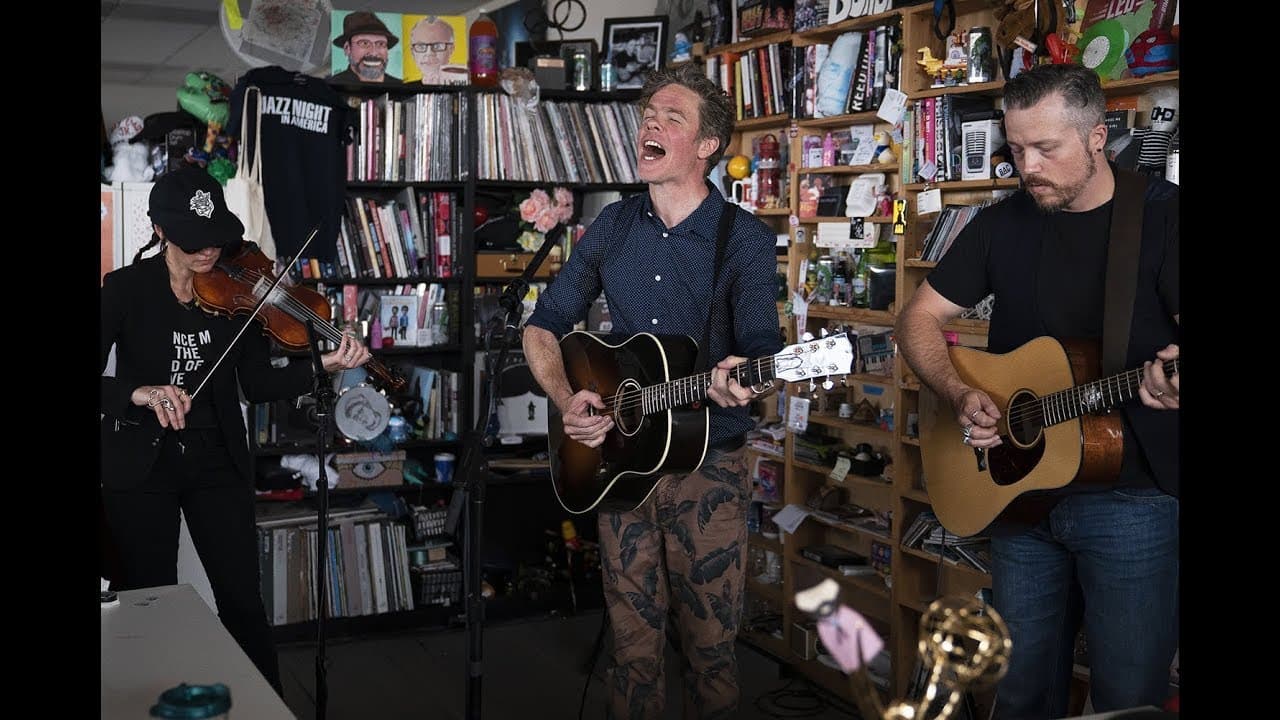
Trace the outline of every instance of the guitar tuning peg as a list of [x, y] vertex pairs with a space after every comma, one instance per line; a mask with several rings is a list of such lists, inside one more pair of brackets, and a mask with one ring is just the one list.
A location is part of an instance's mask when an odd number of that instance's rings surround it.
[[828, 377], [822, 384], [824, 390], [830, 391], [834, 386], [834, 382]]
[[801, 337], [801, 341], [807, 342], [811, 341], [815, 338], [811, 332], [806, 331]]
[[811, 395], [815, 392], [816, 386], [814, 380], [810, 377], [809, 384], [809, 392]]
[[842, 387], [848, 387], [848, 379], [847, 381], [848, 375], [846, 374], [840, 376], [840, 383]]
[[826, 329], [825, 327], [820, 329], [820, 336], [821, 338], [825, 338], [829, 335], [827, 328]]

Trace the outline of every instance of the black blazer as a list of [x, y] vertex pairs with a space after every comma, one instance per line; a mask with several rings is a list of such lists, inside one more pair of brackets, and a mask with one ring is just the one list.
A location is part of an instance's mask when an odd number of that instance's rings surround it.
[[[114, 489], [134, 488], [146, 478], [158, 456], [164, 431], [151, 409], [133, 405], [129, 397], [138, 386], [169, 384], [169, 364], [172, 352], [165, 339], [171, 330], [155, 310], [176, 302], [162, 253], [106, 274], [101, 291], [100, 367], [104, 369], [113, 343], [116, 347], [116, 377], [102, 377], [100, 394], [101, 478], [103, 487]], [[254, 324], [240, 339], [200, 393], [211, 400], [217, 421], [235, 465], [247, 485], [253, 486], [245, 423], [239, 406], [240, 389], [248, 402], [255, 403], [295, 397], [310, 390], [313, 376], [309, 363], [299, 362], [273, 369], [269, 360], [269, 344], [259, 325]], [[214, 336], [208, 361], [212, 366], [243, 322], [243, 316], [232, 318], [201, 313], [200, 317]]]

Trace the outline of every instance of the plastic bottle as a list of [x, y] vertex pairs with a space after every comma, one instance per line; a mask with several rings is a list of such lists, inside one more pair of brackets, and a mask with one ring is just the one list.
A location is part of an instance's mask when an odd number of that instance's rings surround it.
[[759, 159], [756, 170], [758, 179], [757, 198], [757, 206], [764, 208], [778, 208], [780, 201], [780, 186], [779, 145], [776, 137], [771, 132], [762, 138], [759, 148]]
[[497, 87], [499, 80], [498, 53], [498, 39], [497, 26], [490, 17], [482, 12], [472, 24], [469, 31], [469, 62], [470, 80], [473, 85], [481, 87]]
[[836, 165], [836, 145], [832, 133], [828, 131], [823, 141], [822, 156], [822, 162], [823, 166], [830, 167]]
[[854, 274], [851, 280], [851, 297], [850, 306], [866, 309], [869, 305], [869, 268], [867, 250], [855, 250], [856, 262]]

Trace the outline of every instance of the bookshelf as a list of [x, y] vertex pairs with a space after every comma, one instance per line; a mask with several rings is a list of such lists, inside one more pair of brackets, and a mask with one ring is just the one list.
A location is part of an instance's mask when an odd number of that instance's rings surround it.
[[[333, 84], [367, 127], [377, 127], [378, 136], [356, 130], [357, 143], [350, 154], [344, 217], [356, 214], [355, 201], [364, 201], [366, 214], [379, 204], [405, 210], [403, 199], [447, 195], [447, 258], [438, 233], [426, 224], [446, 215], [422, 215], [408, 225], [426, 242], [415, 249], [426, 252], [414, 261], [411, 230], [368, 222], [378, 241], [359, 259], [351, 249], [362, 228], [352, 220], [345, 228], [349, 241], [335, 266], [292, 272], [298, 283], [327, 292], [338, 324], [351, 298], [438, 286], [447, 303], [449, 319], [444, 343], [371, 347], [373, 355], [411, 381], [404, 391], [388, 396], [393, 409], [412, 407], [417, 393], [410, 394], [415, 366], [453, 373], [453, 384], [441, 388], [450, 395], [450, 422], [433, 436], [415, 434], [393, 445], [391, 451], [405, 453], [404, 468], [416, 462], [426, 475], [425, 483], [376, 487], [340, 485], [332, 490], [332, 508], [357, 506], [371, 494], [389, 492], [410, 505], [436, 509], [447, 504], [454, 486], [435, 484], [433, 455], [450, 451], [461, 461], [463, 442], [476, 423], [476, 353], [482, 349], [477, 336], [479, 290], [506, 283], [510, 278], [478, 278], [475, 212], [478, 192], [521, 195], [535, 188], [567, 187], [574, 191], [577, 210], [584, 192], [630, 192], [645, 189], [643, 184], [619, 181], [595, 182], [585, 178], [575, 181], [535, 171], [527, 179], [513, 180], [503, 171], [488, 179], [480, 173], [480, 111], [499, 93], [467, 86], [381, 86]], [[457, 622], [461, 606], [424, 605], [417, 572], [387, 576], [407, 587], [415, 602], [410, 609], [405, 600], [353, 616], [331, 615], [331, 633], [338, 634], [442, 625]], [[287, 413], [260, 419], [251, 408], [249, 417], [251, 455], [259, 478], [285, 455], [310, 454], [314, 458], [314, 428], [292, 427], [288, 442], [259, 442], [258, 430]], [[518, 479], [493, 477], [490, 510], [499, 514], [512, 502], [535, 524], [548, 518], [546, 504], [526, 497], [544, 477], [534, 473]], [[407, 564], [406, 553], [415, 546], [411, 522], [381, 516], [388, 565]], [[541, 100], [561, 105], [626, 105], [639, 96], [637, 91], [579, 93], [544, 91]], [[504, 595], [489, 602], [497, 616], [512, 617], [551, 609]], [[290, 613], [287, 621], [274, 623], [277, 639], [304, 639], [314, 634], [314, 622]], [[486, 541], [508, 553], [525, 551], [511, 544], [528, 540], [513, 528], [520, 523], [505, 522]], [[432, 101], [430, 96], [451, 114], [451, 125], [440, 140], [425, 136]], [[416, 135], [421, 154], [450, 153], [448, 161], [434, 166], [427, 163], [414, 172], [409, 159]], [[402, 138], [405, 151], [389, 174], [383, 153], [386, 137]], [[365, 443], [352, 443], [336, 433], [326, 444], [331, 453], [369, 452]], [[289, 567], [310, 568], [315, 560], [290, 547]], [[596, 124], [595, 129], [634, 145], [634, 134]], [[285, 503], [259, 501], [260, 522], [264, 511]], [[458, 537], [449, 552], [461, 563], [461, 541]], [[524, 158], [526, 171], [538, 167], [532, 154]], [[303, 504], [314, 502], [315, 492], [302, 492]], [[364, 170], [350, 165], [363, 152]], [[304, 358], [306, 353], [277, 352], [283, 356]], [[290, 602], [302, 590], [290, 587]], [[516, 139], [508, 138], [514, 161]], [[314, 537], [315, 509], [309, 522]], [[361, 320], [369, 307], [359, 304]], [[341, 541], [330, 541], [330, 549], [341, 547]], [[559, 144], [545, 138], [543, 145]]]
[[[856, 550], [875, 539], [892, 547], [892, 588], [877, 592], [842, 577], [843, 599], [866, 616], [879, 630], [891, 655], [889, 695], [900, 698], [905, 692], [915, 663], [920, 619], [931, 601], [944, 594], [971, 594], [991, 585], [990, 575], [915, 548], [903, 549], [901, 533], [920, 512], [930, 509], [929, 495], [921, 483], [920, 441], [908, 431], [908, 416], [918, 410], [922, 387], [904, 362], [894, 357], [891, 377], [864, 373], [847, 377], [848, 388], [828, 392], [859, 398], [864, 387], [877, 386], [881, 403], [895, 409], [892, 429], [856, 425], [836, 416], [829, 402], [826, 412], [810, 410], [810, 429], [852, 443], [869, 442], [892, 458], [880, 479], [861, 479], [849, 474], [842, 484], [830, 479], [831, 463], [816, 464], [797, 458], [795, 432], [787, 431], [783, 455], [782, 502], [802, 505], [822, 485], [843, 485], [849, 501], [892, 514], [892, 530], [884, 537], [810, 517], [791, 535], [782, 532], [779, 541], [752, 533], [749, 544], [782, 555], [781, 637], [745, 627], [739, 637], [848, 700], [854, 697], [848, 681], [825, 666], [797, 655], [797, 625], [807, 618], [794, 607], [793, 595], [833, 572], [802, 557], [799, 549], [812, 542], [828, 542]], [[836, 324], [893, 327], [897, 312], [937, 263], [919, 259], [922, 242], [938, 215], [917, 215], [917, 197], [922, 190], [940, 189], [945, 203], [969, 204], [1019, 186], [1018, 178], [924, 183], [900, 162], [886, 165], [802, 167], [802, 136], [871, 123], [877, 132], [891, 128], [872, 111], [806, 119], [789, 107], [789, 113], [738, 120], [730, 153], [750, 154], [751, 140], [768, 131], [789, 145], [787, 207], [755, 212], [760, 219], [790, 236], [784, 265], [789, 289], [803, 283], [799, 265], [810, 256], [818, 222], [848, 222], [844, 217], [798, 218], [799, 174], [828, 173], [840, 184], [864, 172], [883, 172], [895, 198], [907, 200], [907, 232], [896, 240], [895, 302], [886, 310], [810, 304], [805, 329], [812, 332]], [[737, 54], [772, 44], [801, 48], [834, 41], [841, 33], [900, 23], [902, 52], [898, 88], [908, 95], [907, 107], [923, 99], [974, 95], [991, 98], [998, 108], [1005, 81], [933, 89], [915, 61], [915, 49], [928, 46], [936, 57], [942, 57], [942, 42], [933, 35], [932, 5], [927, 2], [789, 34], [777, 33], [708, 49], [706, 57]], [[1106, 96], [1140, 94], [1161, 86], [1179, 84], [1179, 71], [1103, 83]], [[998, 26], [988, 3], [981, 0], [957, 0], [955, 27]], [[957, 319], [945, 326], [962, 344], [985, 346], [988, 323], [981, 319]], [[779, 302], [779, 317], [789, 343], [799, 340], [795, 319], [784, 315], [785, 300]], [[748, 603], [754, 594], [775, 603], [778, 590], [752, 582], [747, 585]], [[783, 390], [788, 399], [810, 395], [807, 388], [795, 383]], [[868, 222], [891, 223], [891, 217], [867, 217]], [[772, 454], [753, 450], [750, 457], [779, 458]], [[1087, 672], [1077, 670], [1076, 679], [1087, 683]]]

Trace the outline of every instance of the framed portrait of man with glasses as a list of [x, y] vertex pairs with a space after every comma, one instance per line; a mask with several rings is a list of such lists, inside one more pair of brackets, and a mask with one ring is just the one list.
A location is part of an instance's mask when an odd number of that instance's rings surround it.
[[400, 84], [400, 78], [393, 74], [401, 72], [403, 61], [399, 33], [402, 23], [402, 14], [364, 11], [333, 11], [331, 18], [334, 50], [332, 54], [331, 79], [341, 82]]
[[469, 80], [467, 64], [468, 53], [466, 17], [460, 16], [450, 16], [403, 14], [402, 19], [402, 35], [405, 39], [404, 78], [406, 83], [420, 83], [426, 85], [466, 85]]

